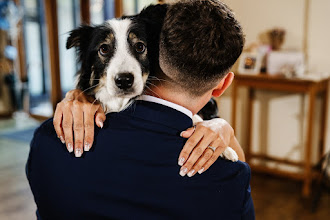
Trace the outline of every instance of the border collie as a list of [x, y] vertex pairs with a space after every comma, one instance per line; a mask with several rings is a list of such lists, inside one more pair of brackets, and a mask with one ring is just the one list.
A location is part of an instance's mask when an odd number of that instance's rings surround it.
[[79, 62], [81, 63], [81, 69], [78, 75], [77, 87], [88, 94], [93, 95], [104, 106], [106, 113], [120, 111], [126, 108], [137, 96], [141, 95], [143, 91], [152, 66], [149, 65], [149, 61], [158, 62], [158, 45], [160, 32], [167, 8], [167, 5], [154, 5], [146, 8], [138, 15], [109, 20], [103, 24], [98, 26], [90, 26], [84, 25], [70, 32], [70, 36], [67, 40], [67, 49], [74, 47], [77, 49]]
[[149, 62], [147, 56], [147, 45], [145, 31], [142, 25], [132, 18], [116, 19], [107, 21], [102, 25], [93, 27], [89, 26], [84, 26], [72, 31], [70, 36], [67, 41], [67, 48], [76, 47], [78, 48], [81, 64], [81, 68], [78, 80], [77, 87], [86, 92], [93, 95], [102, 103], [105, 108], [107, 113], [120, 111], [127, 107], [131, 100], [142, 93], [149, 74]]
[[[72, 31], [67, 41], [67, 49], [74, 47], [77, 49], [81, 65], [81, 69], [78, 75], [78, 80], [77, 87], [87, 93], [94, 96], [103, 106], [106, 113], [113, 112], [118, 112], [126, 108], [139, 96], [143, 93], [149, 74], [153, 68], [152, 63], [158, 63], [159, 51], [158, 52], [159, 38], [162, 25], [167, 9], [167, 5], [157, 5], [146, 7], [139, 15], [109, 20], [103, 24], [98, 26], [90, 26], [84, 25]], [[221, 156], [233, 161], [237, 161], [238, 157], [235, 151], [228, 146]], [[194, 123], [203, 121], [197, 114], [193, 117]]]

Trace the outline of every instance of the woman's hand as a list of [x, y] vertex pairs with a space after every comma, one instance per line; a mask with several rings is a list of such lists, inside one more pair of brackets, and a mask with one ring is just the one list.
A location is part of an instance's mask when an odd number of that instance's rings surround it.
[[[178, 164], [181, 166], [180, 173], [181, 176], [185, 176], [186, 174], [190, 177], [196, 174], [197, 171], [200, 174], [207, 170], [218, 158], [222, 153], [226, 147], [230, 146], [235, 150], [238, 155], [240, 160], [244, 161], [244, 153], [242, 149], [236, 139], [234, 135], [234, 131], [228, 122], [221, 118], [217, 118], [207, 121], [199, 122], [193, 127], [186, 130], [181, 133], [181, 136], [185, 138], [189, 138], [183, 148], [181, 152], [179, 157]], [[209, 146], [216, 150], [210, 149]]]
[[66, 146], [69, 152], [74, 152], [76, 157], [80, 157], [84, 150], [89, 151], [93, 143], [94, 137], [94, 120], [95, 118], [96, 125], [101, 128], [103, 127], [103, 123], [106, 117], [102, 107], [92, 96], [85, 95], [82, 90], [76, 89], [68, 92], [65, 98], [61, 102], [57, 104], [54, 116], [53, 123], [57, 134], [63, 144], [66, 143]]

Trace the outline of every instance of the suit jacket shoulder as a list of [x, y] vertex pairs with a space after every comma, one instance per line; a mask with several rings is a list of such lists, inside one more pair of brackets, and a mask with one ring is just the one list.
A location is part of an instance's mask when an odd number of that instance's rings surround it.
[[221, 159], [217, 160], [205, 173], [191, 177], [180, 177], [179, 172], [180, 168], [177, 164], [177, 159], [186, 139], [179, 137], [179, 133], [192, 125], [191, 119], [181, 113], [167, 107], [152, 103], [139, 102], [123, 112], [108, 114], [103, 129], [95, 128], [95, 140], [91, 151], [83, 154], [82, 158], [75, 158], [73, 154], [68, 153], [65, 146], [57, 137], [51, 119], [42, 124], [37, 130], [31, 143], [31, 149], [27, 165], [27, 175], [41, 217], [45, 219], [131, 219], [133, 215], [135, 219], [218, 219], [253, 219], [253, 205], [249, 190], [250, 172], [249, 166], [245, 163], [239, 162], [235, 163]]

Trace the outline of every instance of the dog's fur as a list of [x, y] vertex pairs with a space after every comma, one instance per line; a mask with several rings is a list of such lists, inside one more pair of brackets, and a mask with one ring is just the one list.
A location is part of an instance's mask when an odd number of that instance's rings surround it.
[[[125, 18], [123, 19], [115, 19], [107, 21], [102, 25], [93, 27], [89, 26], [83, 26], [71, 32], [67, 42], [67, 48], [76, 47], [79, 49], [81, 67], [77, 87], [86, 92], [95, 96], [104, 106], [107, 112], [119, 111], [125, 108], [131, 99], [141, 94], [149, 74], [149, 62], [147, 57], [146, 40], [144, 26], [140, 24], [132, 18]], [[129, 74], [133, 79], [133, 83], [131, 87], [127, 88], [121, 88], [116, 85], [116, 78], [122, 74]], [[143, 52], [138, 52], [139, 49]]]
[[[67, 41], [67, 49], [74, 47], [78, 49], [79, 60], [81, 63], [81, 69], [79, 73], [77, 87], [87, 93], [94, 96], [103, 106], [107, 113], [112, 112], [118, 112], [128, 107], [135, 98], [142, 94], [149, 74], [153, 72], [157, 65], [151, 64], [158, 64], [159, 50], [159, 38], [163, 22], [167, 9], [167, 5], [157, 5], [146, 7], [139, 15], [109, 20], [103, 24], [98, 26], [90, 26], [84, 25], [72, 31]], [[124, 74], [130, 75], [132, 84], [129, 88], [122, 88], [121, 84], [118, 85], [116, 79]], [[223, 154], [228, 159], [234, 161], [238, 160], [237, 154], [231, 148], [227, 147]], [[195, 115], [193, 119], [195, 123], [203, 120], [199, 117]]]
[[[87, 93], [96, 97], [103, 105], [107, 113], [120, 111], [126, 108], [134, 98], [142, 94], [149, 74], [152, 67], [148, 61], [158, 62], [158, 48], [154, 46], [158, 44], [161, 27], [166, 11], [167, 5], [148, 6], [139, 15], [109, 20], [103, 24], [98, 26], [90, 26], [84, 25], [72, 31], [67, 41], [67, 49], [74, 47], [77, 49], [81, 65], [81, 69], [78, 75], [78, 80], [77, 87]], [[126, 80], [128, 75], [131, 86], [127, 88], [122, 86], [117, 82], [118, 78]], [[157, 48], [153, 49], [149, 50], [149, 48]]]

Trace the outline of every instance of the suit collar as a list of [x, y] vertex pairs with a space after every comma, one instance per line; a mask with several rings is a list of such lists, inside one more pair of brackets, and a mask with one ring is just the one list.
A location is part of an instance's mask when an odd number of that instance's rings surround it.
[[140, 100], [136, 100], [129, 108], [122, 112], [124, 114], [139, 118], [145, 120], [152, 121], [175, 129], [181, 132], [185, 130], [193, 125], [192, 119], [184, 113], [173, 108], [159, 103], [152, 102]]
[[172, 102], [159, 98], [158, 98], [154, 96], [146, 95], [142, 95], [136, 100], [141, 100], [145, 101], [152, 102], [164, 105], [165, 106], [167, 106], [181, 112], [185, 114], [189, 117], [192, 118], [193, 116], [192, 112], [188, 109], [182, 106]]

